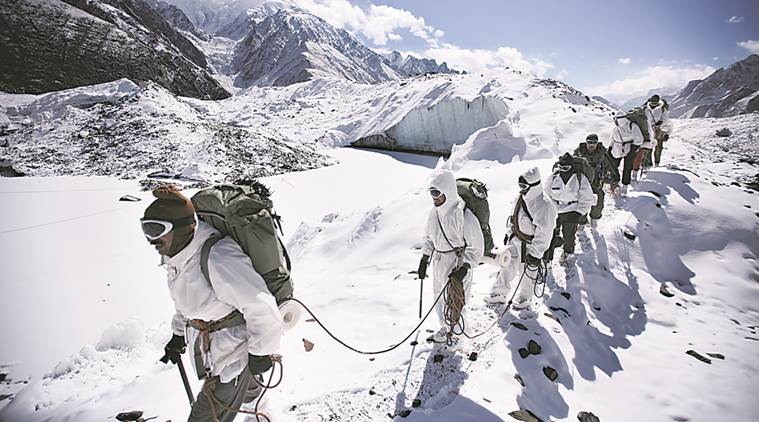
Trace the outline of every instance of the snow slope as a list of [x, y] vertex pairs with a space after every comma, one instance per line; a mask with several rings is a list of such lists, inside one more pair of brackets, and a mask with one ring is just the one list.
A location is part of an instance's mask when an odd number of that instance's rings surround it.
[[[527, 408], [543, 420], [576, 420], [579, 411], [591, 411], [603, 421], [680, 421], [753, 420], [759, 409], [751, 393], [758, 380], [759, 324], [759, 199], [740, 179], [756, 173], [756, 168], [726, 151], [722, 162], [712, 163], [709, 152], [697, 148], [695, 142], [721, 142], [708, 130], [690, 130], [692, 120], [676, 122], [678, 131], [665, 152], [666, 166], [651, 171], [626, 199], [609, 201], [598, 231], [583, 230], [579, 236], [577, 262], [565, 267], [554, 262], [545, 295], [536, 314], [507, 313], [496, 327], [437, 364], [432, 357], [439, 351], [425, 344], [405, 344], [393, 352], [372, 358], [355, 354], [332, 342], [313, 322], [303, 321], [286, 335], [283, 347], [285, 378], [268, 403], [275, 420], [375, 421], [402, 414], [409, 420], [462, 421], [510, 420], [509, 412]], [[14, 397], [0, 401], [0, 420], [103, 420], [125, 410], [140, 409], [160, 420], [185, 418], [188, 408], [176, 370], [158, 363], [172, 310], [156, 255], [141, 237], [136, 223], [150, 197], [132, 182], [98, 178], [65, 178], [0, 179], [0, 195], [10, 199], [0, 211], [1, 280], [0, 315], [4, 344], [0, 351], [3, 376], [0, 393]], [[284, 217], [287, 245], [293, 256], [297, 293], [339, 337], [363, 349], [378, 350], [401, 340], [417, 323], [419, 282], [407, 273], [418, 264], [422, 225], [430, 205], [424, 188], [437, 159], [399, 153], [338, 149], [331, 152], [340, 165], [269, 177], [278, 211]], [[516, 190], [516, 176], [533, 164], [547, 175], [552, 159], [513, 162], [454, 160], [458, 173], [488, 182], [494, 235], [501, 236]], [[467, 324], [472, 334], [488, 327], [503, 308], [482, 301], [490, 291], [496, 269], [488, 264], [477, 268]], [[521, 359], [517, 351], [533, 339], [542, 346], [542, 354]], [[125, 192], [145, 199], [137, 203], [115, 202]], [[714, 354], [709, 365], [685, 353]], [[553, 383], [542, 372], [549, 365], [559, 376]], [[432, 305], [430, 282], [426, 282], [424, 307]], [[303, 338], [316, 343], [312, 352], [303, 350]], [[483, 153], [471, 143], [467, 157]], [[663, 283], [673, 298], [660, 294]], [[475, 362], [467, 359], [472, 351], [479, 353]], [[623, 228], [636, 236], [632, 240], [623, 235]], [[411, 334], [421, 341], [427, 332]], [[432, 319], [422, 329], [436, 328]]]

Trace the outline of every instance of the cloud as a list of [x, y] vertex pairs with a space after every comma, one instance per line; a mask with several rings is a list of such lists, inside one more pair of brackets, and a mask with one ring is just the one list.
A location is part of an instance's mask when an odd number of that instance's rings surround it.
[[560, 69], [562, 70], [558, 72], [554, 78], [554, 79], [561, 80], [565, 80], [569, 73], [566, 69]]
[[445, 35], [443, 31], [426, 24], [425, 20], [404, 9], [399, 9], [391, 6], [370, 4], [367, 9], [352, 4], [347, 0], [295, 0], [299, 6], [324, 19], [334, 26], [356, 33], [360, 33], [376, 45], [386, 45], [388, 41], [398, 41], [403, 37], [395, 31], [402, 29], [409, 31], [413, 35], [422, 39], [431, 47], [437, 47], [440, 39]]
[[648, 67], [637, 74], [628, 78], [614, 81], [610, 83], [588, 87], [585, 91], [595, 95], [601, 95], [610, 100], [621, 102], [647, 94], [648, 90], [659, 88], [678, 88], [683, 86], [688, 82], [695, 79], [702, 79], [715, 71], [715, 67], [704, 65], [698, 65], [682, 67], [656, 65]]
[[714, 61], [718, 61], [719, 59], [720, 58], [716, 56], [714, 57], [713, 58]]
[[623, 57], [625, 58], [620, 58], [618, 59], [618, 63], [625, 65], [627, 65], [631, 63], [631, 58], [627, 57]]
[[733, 16], [726, 21], [729, 23], [734, 24], [741, 23], [744, 19], [744, 17], [734, 16]]
[[457, 69], [464, 69], [471, 72], [482, 72], [489, 69], [507, 66], [543, 77], [554, 65], [538, 59], [528, 59], [518, 49], [511, 47], [501, 47], [495, 50], [483, 49], [466, 49], [452, 44], [444, 43], [440, 46], [427, 49], [422, 56], [435, 59], [439, 62], [444, 61], [450, 66]]
[[745, 41], [737, 42], [737, 45], [749, 51], [750, 53], [755, 54], [759, 54], [759, 41], [753, 40], [747, 40]]

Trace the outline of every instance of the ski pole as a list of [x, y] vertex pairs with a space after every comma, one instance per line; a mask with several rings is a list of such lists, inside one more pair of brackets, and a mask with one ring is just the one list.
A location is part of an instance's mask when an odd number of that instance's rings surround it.
[[177, 366], [179, 370], [191, 407], [194, 403], [194, 398], [184, 366], [181, 356], [177, 362]]

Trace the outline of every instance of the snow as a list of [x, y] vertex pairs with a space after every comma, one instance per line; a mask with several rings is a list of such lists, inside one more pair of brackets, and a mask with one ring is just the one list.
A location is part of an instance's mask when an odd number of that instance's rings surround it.
[[[580, 230], [576, 262], [565, 267], [554, 262], [545, 295], [535, 315], [507, 313], [499, 325], [438, 364], [432, 361], [437, 351], [422, 341], [437, 324], [432, 319], [395, 351], [370, 358], [343, 349], [304, 316], [284, 337], [283, 347], [285, 382], [268, 397], [275, 420], [382, 420], [409, 410], [408, 420], [509, 420], [508, 412], [527, 408], [545, 420], [575, 420], [579, 411], [591, 411], [603, 421], [675, 420], [752, 420], [758, 409], [751, 395], [759, 376], [757, 363], [759, 314], [759, 199], [743, 180], [756, 170], [728, 149], [715, 161], [700, 145], [731, 141], [714, 138], [711, 120], [679, 121], [665, 152], [665, 166], [652, 170], [625, 199], [608, 199], [598, 231]], [[143, 240], [136, 223], [151, 197], [133, 181], [86, 177], [0, 179], [0, 195], [7, 198], [0, 212], [0, 239], [3, 257], [0, 304], [4, 345], [0, 350], [0, 367], [12, 381], [0, 385], [14, 400], [0, 400], [0, 420], [103, 420], [125, 410], [141, 409], [160, 420], [185, 418], [189, 409], [176, 369], [156, 362], [170, 334], [171, 303], [155, 253]], [[417, 266], [423, 221], [431, 204], [424, 190], [438, 158], [354, 149], [334, 149], [329, 152], [338, 165], [268, 177], [278, 213], [284, 217], [285, 241], [293, 256], [296, 293], [339, 338], [368, 351], [385, 348], [403, 338], [417, 323], [419, 281], [407, 273]], [[505, 142], [518, 143], [527, 125], [534, 132], [553, 132], [524, 122], [541, 111], [520, 110], [518, 137], [512, 124], [478, 132], [449, 159], [457, 174], [485, 181], [489, 188], [494, 238], [503, 234], [518, 175], [535, 164], [548, 175], [553, 158], [510, 160], [508, 155], [478, 161], [499, 144], [472, 142], [493, 131]], [[489, 327], [503, 308], [485, 303], [497, 270], [488, 264], [476, 268], [467, 330], [474, 334]], [[542, 354], [522, 359], [517, 352], [531, 339], [542, 345]], [[725, 355], [707, 365], [684, 353], [689, 350]], [[755, 120], [731, 127], [739, 137], [752, 133]], [[555, 384], [542, 374], [546, 365], [559, 372]], [[425, 283], [424, 308], [432, 304], [430, 283]], [[142, 198], [142, 202], [117, 202], [126, 193]], [[675, 296], [668, 299], [658, 292], [663, 282]], [[311, 353], [304, 350], [302, 338], [316, 343]], [[509, 324], [518, 320], [528, 329], [523, 331]], [[623, 229], [636, 234], [635, 241], [623, 236]], [[476, 362], [466, 359], [473, 350], [479, 354]], [[513, 377], [518, 373], [527, 387], [522, 387]]]

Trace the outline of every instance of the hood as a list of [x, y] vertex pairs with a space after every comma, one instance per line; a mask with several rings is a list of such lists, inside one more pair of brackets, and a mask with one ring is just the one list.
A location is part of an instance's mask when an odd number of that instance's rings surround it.
[[541, 180], [541, 176], [538, 167], [533, 167], [524, 172], [521, 176], [527, 183], [532, 184], [537, 183], [536, 185], [531, 187], [523, 197], [528, 201], [542, 194]]
[[445, 195], [446, 201], [440, 207], [436, 207], [439, 213], [446, 213], [451, 209], [458, 205], [461, 200], [458, 196], [455, 177], [451, 171], [439, 169], [434, 173], [430, 182], [429, 187], [438, 189]]

